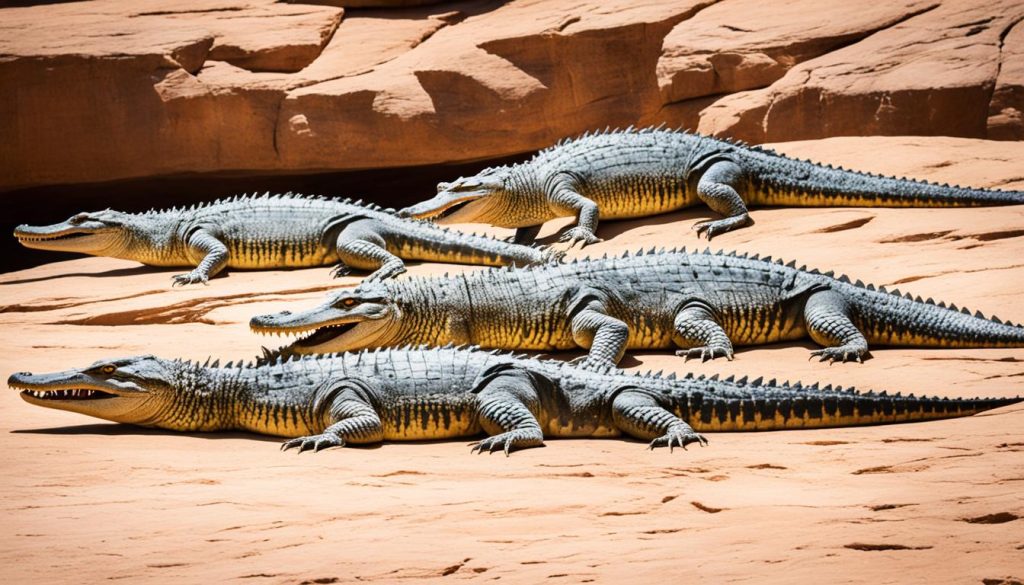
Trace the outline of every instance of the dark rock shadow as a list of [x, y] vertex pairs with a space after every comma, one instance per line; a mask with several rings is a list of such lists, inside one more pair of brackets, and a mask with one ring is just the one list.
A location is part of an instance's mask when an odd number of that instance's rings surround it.
[[69, 436], [86, 435], [121, 436], [146, 436], [163, 435], [184, 436], [216, 440], [223, 439], [248, 439], [266, 442], [279, 442], [285, 440], [280, 438], [250, 433], [230, 431], [204, 433], [182, 432], [160, 429], [148, 428], [125, 424], [108, 424], [98, 423], [72, 426], [29, 429], [16, 429], [9, 432], [15, 434], [65, 435]]
[[[688, 209], [634, 219], [622, 220], [606, 220], [599, 223], [597, 235], [607, 242], [612, 242], [618, 237], [631, 230], [651, 226], [656, 226], [679, 223], [678, 240], [664, 243], [665, 248], [680, 248], [684, 246], [692, 246], [707, 245], [708, 240], [703, 237], [698, 237], [692, 226], [700, 221], [722, 219], [720, 215], [703, 206]], [[565, 230], [576, 224], [574, 222], [554, 234], [537, 240], [538, 244], [547, 245], [556, 244]], [[756, 224], [752, 218], [747, 225], [739, 229], [749, 229]]]
[[86, 272], [66, 273], [34, 278], [27, 278], [7, 281], [0, 283], [0, 285], [17, 284], [23, 284], [46, 281], [61, 278], [76, 277], [99, 278], [132, 276], [153, 273], [178, 273], [182, 272], [183, 268], [173, 267], [161, 268], [163, 267], [140, 266], [135, 267], [114, 269], [100, 272]]

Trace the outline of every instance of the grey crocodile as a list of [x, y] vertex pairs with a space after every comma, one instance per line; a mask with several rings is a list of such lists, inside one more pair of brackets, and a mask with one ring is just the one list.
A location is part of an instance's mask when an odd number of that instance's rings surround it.
[[439, 184], [436, 197], [399, 211], [404, 216], [435, 219], [439, 223], [485, 223], [517, 230], [513, 241], [524, 243], [534, 240], [544, 222], [557, 217], [578, 216], [577, 225], [564, 233], [561, 240], [584, 245], [601, 241], [596, 235], [598, 220], [642, 217], [673, 211], [702, 202], [726, 218], [695, 223], [694, 229], [708, 237], [744, 226], [750, 221], [747, 205], [783, 206], [944, 207], [1024, 204], [1024, 192], [965, 188], [851, 171], [786, 157], [767, 149], [690, 133], [652, 128], [640, 130], [630, 129], [587, 134], [541, 151], [525, 163], [485, 169], [476, 175]]
[[650, 442], [650, 448], [707, 444], [698, 431], [766, 430], [860, 425], [958, 417], [1015, 403], [1022, 399], [954, 399], [922, 398], [771, 381], [631, 374], [612, 369], [596, 372], [557, 362], [461, 348], [409, 348], [282, 360], [280, 355], [267, 362], [219, 366], [145, 356], [99, 361], [88, 367], [47, 374], [15, 373], [7, 381], [29, 403], [125, 423], [181, 431], [240, 430], [291, 438], [281, 448], [303, 451], [386, 440], [444, 439], [488, 433], [473, 449], [484, 453], [541, 446], [545, 437], [616, 437], [623, 434]]
[[428, 222], [399, 218], [392, 211], [354, 201], [286, 194], [269, 195], [243, 196], [190, 207], [132, 214], [109, 210], [77, 214], [64, 222], [47, 226], [19, 226], [14, 233], [20, 243], [30, 248], [81, 253], [127, 259], [155, 266], [197, 266], [190, 273], [174, 276], [174, 284], [204, 283], [225, 268], [258, 269], [319, 266], [341, 262], [333, 272], [336, 277], [347, 274], [350, 268], [374, 271], [367, 279], [371, 281], [393, 277], [405, 271], [403, 259], [490, 265], [528, 264], [544, 262], [559, 257], [562, 253], [441, 228]]
[[733, 357], [733, 344], [756, 345], [809, 337], [825, 348], [811, 352], [823, 361], [861, 361], [871, 344], [945, 348], [1024, 347], [1024, 327], [939, 303], [869, 285], [776, 260], [719, 253], [656, 252], [651, 250], [621, 257], [578, 260], [566, 264], [484, 270], [447, 277], [415, 278], [362, 285], [330, 294], [324, 303], [310, 310], [255, 316], [249, 324], [256, 333], [304, 335], [282, 350], [293, 353], [319, 353], [407, 344], [474, 344], [490, 348], [545, 351], [589, 348], [586, 366], [616, 365], [626, 349], [682, 348], [677, 354], [697, 358]]

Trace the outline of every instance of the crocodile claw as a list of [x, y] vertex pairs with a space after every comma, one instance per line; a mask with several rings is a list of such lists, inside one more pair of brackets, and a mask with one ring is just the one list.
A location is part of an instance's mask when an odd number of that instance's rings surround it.
[[281, 450], [286, 451], [294, 448], [298, 449], [297, 453], [308, 451], [318, 452], [325, 449], [333, 447], [341, 447], [345, 445], [344, 440], [339, 436], [335, 434], [321, 434], [291, 439], [282, 443]]
[[671, 454], [675, 446], [679, 446], [685, 451], [687, 444], [696, 443], [703, 447], [708, 444], [707, 439], [691, 429], [670, 429], [666, 434], [653, 440], [648, 447], [649, 450], [653, 450], [658, 447], [668, 446]]
[[603, 241], [602, 239], [597, 237], [594, 233], [587, 229], [579, 226], [577, 226], [566, 231], [559, 239], [560, 242], [568, 242], [571, 249], [577, 242], [582, 242], [581, 248], [587, 245], [597, 243]]
[[677, 356], [684, 357], [684, 361], [688, 361], [692, 358], [700, 358], [703, 363], [720, 357], [724, 357], [729, 361], [733, 361], [734, 357], [734, 353], [730, 348], [718, 347], [711, 347], [704, 346], [681, 350], [675, 352]]
[[471, 450], [471, 454], [474, 453], [481, 454], [485, 452], [492, 453], [502, 448], [507, 458], [510, 454], [513, 441], [513, 438], [510, 433], [501, 433], [503, 434], [488, 437], [474, 444]]
[[207, 275], [195, 270], [185, 274], [176, 275], [172, 277], [173, 281], [172, 286], [182, 286], [190, 284], [201, 283], [207, 286], [209, 278]]
[[828, 361], [830, 365], [836, 362], [852, 362], [863, 363], [863, 356], [861, 352], [857, 350], [847, 349], [840, 347], [831, 347], [813, 351], [810, 354], [809, 361], [815, 357], [819, 357], [819, 362], [823, 362]]
[[337, 265], [331, 270], [330, 275], [334, 278], [339, 278], [347, 276], [352, 272], [350, 267], [342, 263]]
[[691, 228], [697, 232], [698, 238], [704, 233], [709, 241], [716, 235], [728, 232], [738, 228], [749, 222], [749, 218], [745, 213], [741, 215], [730, 216], [723, 219], [715, 220], [707, 220], [695, 223]]
[[702, 234], [705, 234], [709, 242], [711, 240], [715, 232], [715, 224], [718, 223], [714, 220], [696, 222], [692, 227], [693, 230], [697, 232], [698, 240]]

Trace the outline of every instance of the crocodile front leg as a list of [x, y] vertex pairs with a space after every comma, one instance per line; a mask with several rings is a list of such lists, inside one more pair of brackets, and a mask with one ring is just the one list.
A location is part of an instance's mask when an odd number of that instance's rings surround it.
[[581, 367], [594, 368], [615, 367], [623, 356], [628, 343], [629, 331], [627, 324], [607, 314], [605, 304], [597, 294], [585, 291], [580, 294], [575, 306], [570, 312], [572, 316], [571, 327], [574, 342], [581, 347], [589, 349], [589, 354], [579, 362]]
[[808, 333], [813, 340], [825, 348], [811, 352], [811, 357], [820, 356], [820, 361], [854, 361], [861, 362], [868, 350], [866, 339], [849, 317], [849, 306], [841, 294], [831, 290], [825, 290], [813, 293], [808, 299], [804, 309], [804, 316]]
[[707, 444], [707, 440], [685, 422], [658, 404], [654, 398], [642, 392], [627, 390], [618, 394], [614, 399], [612, 405], [612, 417], [614, 425], [622, 432], [639, 439], [651, 440], [649, 448], [668, 446], [671, 452], [676, 445], [685, 449], [688, 444], [697, 443], [702, 446]]
[[218, 273], [227, 265], [229, 254], [227, 247], [214, 235], [203, 229], [197, 229], [189, 235], [187, 243], [190, 255], [195, 257], [202, 256], [203, 258], [195, 269], [188, 273], [174, 276], [172, 286], [200, 283], [207, 284], [209, 279]]
[[299, 453], [310, 450], [314, 452], [333, 447], [341, 447], [348, 443], [375, 443], [383, 440], [383, 428], [379, 415], [364, 396], [365, 392], [363, 388], [347, 386], [345, 382], [329, 391], [328, 395], [333, 397], [330, 407], [331, 418], [336, 421], [319, 434], [291, 439], [282, 444], [281, 449], [286, 450], [297, 448]]
[[714, 211], [726, 217], [724, 219], [699, 222], [692, 227], [699, 235], [705, 233], [709, 241], [716, 234], [727, 232], [746, 225], [750, 220], [747, 209], [737, 190], [743, 182], [743, 172], [739, 165], [730, 161], [719, 161], [712, 164], [700, 178], [697, 188], [697, 196]]
[[490, 379], [478, 394], [478, 409], [481, 426], [490, 436], [474, 445], [471, 452], [489, 453], [502, 449], [507, 457], [511, 450], [543, 446], [543, 433], [535, 414], [540, 408], [540, 401], [531, 379], [527, 373], [515, 370], [511, 370]]
[[348, 275], [348, 267], [371, 271], [365, 280], [371, 282], [392, 278], [407, 271], [403, 260], [387, 251], [385, 239], [378, 233], [376, 223], [369, 221], [359, 221], [346, 226], [339, 235], [336, 245], [339, 259], [341, 264], [331, 272], [336, 277]]
[[718, 357], [725, 357], [731, 361], [734, 355], [732, 343], [718, 321], [710, 307], [702, 303], [693, 302], [687, 305], [677, 315], [674, 321], [675, 334], [673, 338], [674, 343], [682, 349], [675, 353], [679, 356], [685, 356], [687, 361], [691, 358], [700, 358], [703, 362]]
[[577, 242], [583, 242], [581, 247], [602, 241], [595, 233], [598, 225], [599, 209], [595, 202], [579, 194], [576, 179], [570, 175], [563, 173], [556, 176], [549, 184], [548, 192], [549, 205], [554, 213], [559, 217], [569, 215], [578, 216], [577, 225], [564, 233], [559, 241], [568, 242], [570, 247], [574, 246]]

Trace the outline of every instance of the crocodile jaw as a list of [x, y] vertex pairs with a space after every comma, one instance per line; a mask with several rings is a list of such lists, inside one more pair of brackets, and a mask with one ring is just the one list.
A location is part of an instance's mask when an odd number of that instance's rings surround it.
[[14, 235], [22, 245], [28, 248], [52, 251], [85, 253], [90, 254], [101, 254], [112, 246], [117, 236], [117, 229], [106, 226], [99, 227], [79, 226], [74, 226], [66, 222], [47, 226], [34, 226], [22, 225], [15, 228]]
[[250, 322], [250, 328], [255, 332], [263, 335], [298, 336], [296, 340], [281, 349], [283, 353], [294, 354], [313, 354], [349, 351], [389, 344], [385, 334], [392, 324], [391, 311], [386, 312], [378, 316], [357, 316], [349, 315], [333, 317], [319, 314], [315, 311], [293, 315], [287, 312], [270, 315], [255, 316]]
[[92, 379], [88, 376], [76, 371], [70, 371], [51, 374], [34, 375], [29, 373], [15, 373], [8, 378], [8, 385], [19, 392], [20, 397], [28, 403], [43, 407], [83, 414], [111, 421], [133, 424], [141, 423], [145, 417], [139, 408], [151, 398], [147, 391], [125, 391]]
[[465, 212], [466, 207], [491, 195], [491, 191], [481, 190], [473, 192], [442, 192], [433, 198], [403, 209], [399, 211], [399, 215], [419, 219], [432, 219], [440, 223], [454, 223], [452, 216], [459, 216], [462, 222], [470, 222], [474, 221]]

